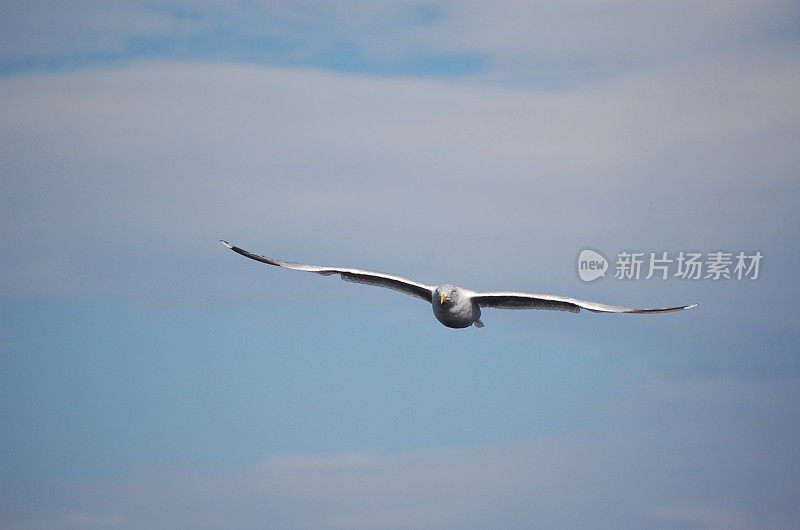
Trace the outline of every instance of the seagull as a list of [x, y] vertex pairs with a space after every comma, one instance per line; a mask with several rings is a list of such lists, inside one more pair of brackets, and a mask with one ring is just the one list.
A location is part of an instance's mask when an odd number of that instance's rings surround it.
[[699, 303], [683, 306], [665, 308], [643, 309], [618, 306], [580, 300], [556, 295], [506, 291], [494, 292], [478, 292], [448, 284], [436, 285], [429, 285], [391, 274], [355, 268], [319, 266], [283, 261], [254, 254], [220, 239], [223, 245], [237, 253], [254, 260], [271, 265], [328, 276], [336, 274], [346, 281], [390, 288], [416, 297], [431, 303], [434, 315], [443, 325], [452, 328], [485, 327], [480, 318], [482, 307], [509, 309], [538, 309], [567, 311], [576, 313], [583, 309], [594, 312], [647, 314], [672, 312], [697, 307]]

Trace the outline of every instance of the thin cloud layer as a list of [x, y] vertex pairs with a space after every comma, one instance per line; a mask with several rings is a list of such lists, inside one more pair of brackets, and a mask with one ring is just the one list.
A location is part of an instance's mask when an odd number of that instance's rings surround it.
[[792, 1], [706, 3], [657, 1], [633, 4], [614, 1], [572, 0], [565, 2], [496, 2], [489, 4], [440, 1], [423, 3], [346, 1], [333, 3], [263, 2], [232, 3], [200, 2], [73, 2], [67, 4], [32, 2], [6, 7], [0, 33], [0, 69], [7, 72], [79, 68], [87, 64], [110, 63], [138, 58], [228, 60], [267, 65], [296, 65], [340, 71], [400, 75], [455, 75], [471, 81], [556, 87], [589, 84], [640, 69], [699, 56], [710, 56], [792, 38], [791, 21], [797, 12]]
[[[237, 66], [165, 64], [84, 73], [25, 76], [1, 81], [5, 187], [3, 240], [17, 250], [4, 260], [2, 291], [14, 295], [89, 292], [124, 295], [146, 292], [153, 297], [166, 283], [196, 292], [208, 289], [208, 274], [196, 269], [192, 253], [211, 253], [209, 246], [222, 236], [261, 252], [277, 252], [302, 261], [331, 261], [374, 268], [396, 263], [400, 274], [460, 275], [467, 281], [503, 262], [511, 249], [522, 264], [537, 262], [537, 274], [557, 280], [574, 279], [574, 271], [564, 271], [582, 246], [653, 249], [729, 247], [733, 250], [777, 243], [768, 235], [796, 216], [788, 198], [797, 188], [791, 173], [799, 160], [790, 138], [800, 126], [800, 112], [793, 99], [799, 88], [795, 49], [786, 47], [768, 55], [733, 56], [710, 64], [694, 62], [637, 75], [600, 87], [557, 94], [460, 87], [431, 82], [373, 79], [312, 72]], [[511, 281], [521, 281], [529, 268], [505, 269]], [[552, 260], [539, 260], [542, 247], [550, 248]], [[172, 252], [177, 244], [190, 252], [178, 257]], [[675, 216], [677, 204], [690, 214]], [[751, 200], [767, 192], [769, 200]], [[448, 221], [465, 218], [467, 226]], [[154, 274], [139, 276], [143, 266]]]
[[[764, 387], [730, 379], [700, 378], [689, 381], [646, 381], [637, 388], [636, 404], [620, 401], [603, 413], [604, 428], [574, 429], [570, 434], [488, 446], [389, 456], [346, 454], [330, 456], [275, 456], [260, 465], [232, 471], [209, 473], [158, 470], [139, 473], [129, 479], [53, 486], [54, 490], [70, 499], [68, 512], [50, 505], [44, 517], [11, 519], [9, 528], [51, 527], [82, 528], [109, 524], [119, 529], [148, 526], [178, 528], [260, 528], [265, 524], [285, 528], [480, 528], [496, 525], [514, 529], [535, 526], [567, 528], [754, 528], [791, 526], [800, 515], [793, 501], [793, 480], [798, 471], [798, 447], [774, 437], [765, 446], [762, 434], [775, 428], [775, 423], [792, 420], [797, 388], [790, 384]], [[755, 452], [763, 452], [758, 462], [748, 457]], [[698, 396], [706, 400], [702, 408], [695, 408]]]

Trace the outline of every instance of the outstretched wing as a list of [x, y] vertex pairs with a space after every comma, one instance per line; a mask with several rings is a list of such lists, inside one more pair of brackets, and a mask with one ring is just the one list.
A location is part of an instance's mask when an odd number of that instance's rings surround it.
[[610, 305], [554, 295], [517, 292], [489, 292], [487, 293], [476, 293], [472, 298], [480, 307], [488, 307], [510, 309], [539, 309], [578, 312], [583, 309], [595, 312], [626, 313], [662, 313], [682, 310], [697, 307], [698, 303], [685, 306], [662, 308], [644, 309]]
[[331, 267], [319, 266], [288, 262], [257, 255], [221, 240], [221, 243], [235, 252], [251, 259], [271, 265], [315, 273], [326, 276], [338, 273], [342, 279], [346, 281], [384, 287], [409, 294], [430, 302], [435, 287], [416, 282], [403, 277], [379, 272], [352, 268]]

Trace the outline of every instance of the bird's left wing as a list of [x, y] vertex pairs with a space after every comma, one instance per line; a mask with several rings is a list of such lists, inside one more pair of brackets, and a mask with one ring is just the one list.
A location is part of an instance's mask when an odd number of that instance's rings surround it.
[[625, 307], [586, 301], [554, 295], [518, 292], [487, 292], [485, 293], [476, 293], [471, 297], [479, 306], [509, 309], [539, 309], [578, 312], [583, 309], [595, 312], [626, 313], [639, 313], [639, 314], [672, 312], [697, 307], [698, 303], [685, 306], [647, 309]]
[[237, 253], [254, 260], [271, 265], [297, 270], [311, 272], [326, 276], [338, 273], [342, 279], [346, 281], [384, 287], [406, 293], [430, 302], [435, 287], [410, 280], [400, 276], [378, 272], [353, 268], [331, 267], [302, 264], [278, 260], [258, 255], [221, 240], [222, 244]]

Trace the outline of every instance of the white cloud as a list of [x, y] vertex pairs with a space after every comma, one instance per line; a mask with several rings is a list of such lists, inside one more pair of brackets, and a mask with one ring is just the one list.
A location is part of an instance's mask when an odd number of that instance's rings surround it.
[[[67, 74], [39, 74], [0, 80], [4, 176], [2, 245], [16, 250], [4, 259], [3, 290], [6, 294], [103, 293], [157, 297], [165, 284], [174, 292], [195, 293], [224, 288], [247, 292], [256, 275], [241, 280], [224, 276], [220, 237], [299, 260], [379, 267], [428, 281], [486, 282], [476, 288], [502, 288], [501, 281], [529, 289], [554, 289], [575, 275], [565, 267], [587, 243], [601, 249], [740, 246], [748, 249], [772, 244], [770, 233], [796, 215], [789, 200], [797, 164], [794, 135], [799, 127], [797, 49], [784, 47], [693, 62], [636, 74], [602, 86], [558, 92], [471, 88], [432, 81], [379, 78], [221, 64], [165, 63]], [[541, 283], [522, 285], [533, 266], [508, 268], [506, 254], [534, 266]], [[503, 277], [485, 277], [502, 266]]]
[[493, 63], [495, 79], [547, 82], [553, 78], [569, 84], [613, 77], [625, 72], [700, 56], [714, 55], [724, 50], [742, 49], [763, 41], [783, 29], [783, 19], [795, 9], [790, 2], [730, 2], [710, 4], [687, 1], [673, 2], [660, 1], [632, 2], [613, 0], [573, 0], [556, 2], [545, 0], [533, 2], [511, 1], [491, 4], [450, 2], [444, 4], [446, 15], [438, 25], [414, 29], [414, 34], [435, 49], [470, 51], [487, 55]]

